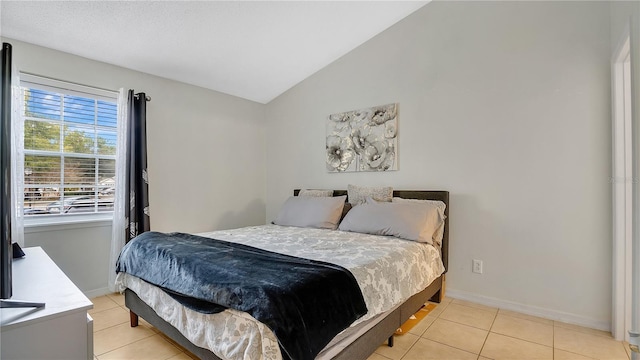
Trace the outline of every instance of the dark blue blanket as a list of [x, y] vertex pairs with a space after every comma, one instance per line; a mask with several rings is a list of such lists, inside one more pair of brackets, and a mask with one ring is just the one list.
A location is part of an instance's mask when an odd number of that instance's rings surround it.
[[128, 273], [164, 289], [186, 306], [209, 313], [228, 308], [246, 312], [269, 327], [277, 337], [284, 357], [292, 359], [312, 359], [339, 333], [368, 311], [356, 280], [349, 271], [337, 265], [280, 254], [239, 244], [180, 233], [145, 232], [125, 245], [118, 260], [116, 271]]

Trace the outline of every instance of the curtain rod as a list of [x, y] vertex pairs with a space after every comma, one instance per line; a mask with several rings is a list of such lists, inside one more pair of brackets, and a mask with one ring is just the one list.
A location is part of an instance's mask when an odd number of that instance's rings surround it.
[[[146, 102], [147, 101], [151, 101], [151, 97], [147, 95], [145, 97]], [[138, 98], [140, 94], [140, 93], [136, 94], [134, 96]]]

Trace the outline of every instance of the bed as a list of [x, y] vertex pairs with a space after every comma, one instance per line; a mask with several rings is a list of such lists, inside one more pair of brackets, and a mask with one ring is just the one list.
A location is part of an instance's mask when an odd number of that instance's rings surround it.
[[[261, 348], [258, 352], [251, 352], [246, 349], [243, 357], [253, 359], [263, 358], [267, 359], [276, 358], [282, 354], [272, 354], [278, 345], [268, 328], [246, 314], [229, 312], [228, 317], [211, 317], [182, 308], [160, 289], [126, 274], [119, 274], [120, 285], [124, 290], [126, 306], [130, 309], [132, 327], [138, 325], [138, 317], [141, 317], [192, 353], [202, 359], [222, 359], [206, 346], [212, 342], [231, 349], [234, 354], [243, 353], [235, 347], [244, 346], [248, 349], [257, 346]], [[336, 336], [318, 355], [317, 359], [365, 359], [373, 353], [378, 346], [388, 339], [388, 346], [393, 346], [393, 332], [428, 300], [439, 302], [444, 295], [445, 275], [448, 264], [449, 216], [449, 193], [445, 191], [405, 191], [395, 190], [392, 196], [408, 199], [433, 200], [442, 201], [446, 206], [441, 246], [435, 252], [441, 263], [441, 268], [435, 276], [429, 269], [430, 275], [412, 285], [412, 289], [402, 291], [411, 291], [410, 295], [400, 303], [379, 304], [367, 303], [367, 307], [377, 307], [378, 312], [358, 320], [350, 327]], [[222, 240], [230, 240], [250, 244], [251, 240], [264, 233], [272, 233], [283, 238], [299, 238], [307, 235], [301, 235], [300, 229], [283, 229], [275, 225], [267, 225], [260, 227], [251, 227], [242, 229], [211, 232], [203, 235]], [[228, 319], [233, 319], [234, 327], [237, 321], [245, 321], [256, 329], [247, 332], [252, 336], [237, 337], [239, 331], [225, 328], [232, 321]], [[314, 229], [307, 232], [317, 238], [321, 238], [327, 230]], [[363, 265], [361, 269], [355, 264], [354, 274], [372, 272]], [[345, 196], [348, 192], [341, 190], [335, 190], [332, 196]], [[360, 241], [370, 240], [365, 236], [352, 233]], [[341, 235], [339, 231], [332, 231], [332, 236]], [[298, 195], [299, 190], [295, 190], [293, 195]], [[220, 350], [216, 347], [216, 352], [220, 355]], [[433, 256], [431, 248], [428, 252]], [[244, 325], [239, 329], [245, 329]]]

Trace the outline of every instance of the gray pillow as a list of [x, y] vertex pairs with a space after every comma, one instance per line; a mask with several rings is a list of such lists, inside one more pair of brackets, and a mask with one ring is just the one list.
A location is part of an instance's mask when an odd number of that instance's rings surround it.
[[444, 232], [446, 215], [444, 214], [446, 206], [445, 202], [433, 200], [407, 199], [396, 197], [392, 198], [392, 202], [397, 203], [422, 203], [428, 206], [428, 205], [435, 206], [437, 209], [439, 217], [438, 222], [437, 228], [434, 233], [432, 237], [435, 244], [441, 247]]
[[349, 184], [347, 189], [349, 202], [354, 206], [359, 205], [366, 202], [366, 198], [370, 197], [375, 200], [381, 202], [391, 202], [393, 195], [393, 187], [365, 187], [357, 186]]
[[382, 202], [372, 201], [353, 207], [347, 214], [340, 224], [339, 229], [344, 231], [348, 231], [379, 235], [393, 236], [404, 239], [426, 243], [433, 244], [433, 235], [436, 230], [438, 225], [439, 215], [436, 207], [422, 203], [404, 203]]
[[334, 191], [332, 190], [324, 190], [306, 189], [302, 189], [301, 191], [300, 189], [298, 196], [319, 197], [332, 197]]
[[274, 221], [274, 224], [288, 226], [317, 228], [330, 229], [336, 229], [340, 220], [345, 202], [347, 196], [329, 197], [321, 197], [291, 196], [283, 205]]

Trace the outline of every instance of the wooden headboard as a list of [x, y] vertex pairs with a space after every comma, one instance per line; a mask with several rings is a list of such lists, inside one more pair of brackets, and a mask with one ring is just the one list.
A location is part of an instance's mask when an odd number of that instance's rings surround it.
[[[445, 213], [445, 227], [443, 235], [441, 251], [442, 255], [442, 259], [445, 269], [445, 274], [448, 270], [448, 258], [449, 236], [449, 191], [433, 191], [411, 190], [393, 190], [393, 196], [409, 199], [432, 200], [442, 201], [446, 204]], [[334, 190], [334, 196], [348, 195], [346, 190]], [[294, 189], [294, 196], [298, 195], [300, 189]]]

